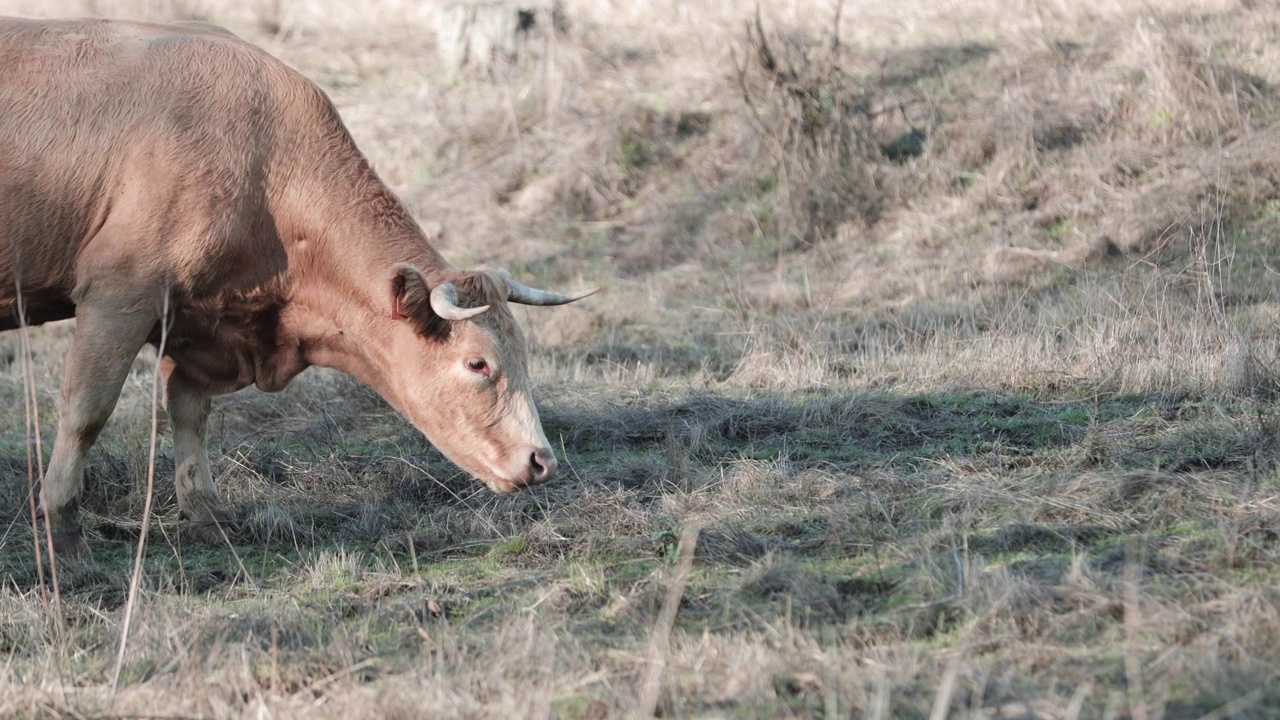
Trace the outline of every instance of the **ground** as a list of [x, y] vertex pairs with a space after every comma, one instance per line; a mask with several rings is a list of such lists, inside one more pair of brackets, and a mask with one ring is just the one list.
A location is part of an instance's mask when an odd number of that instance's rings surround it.
[[[189, 540], [177, 518], [165, 416], [152, 410], [154, 353], [143, 352], [90, 462], [85, 520], [94, 554], [50, 568], [33, 550], [27, 485], [52, 438], [61, 365], [74, 326], [63, 323], [0, 336], [0, 606], [3, 717], [692, 717], [1254, 718], [1280, 716], [1280, 243], [1280, 49], [1280, 12], [1267, 3], [1161, 0], [1107, 4], [956, 2], [728, 2], [564, 3], [561, 28], [532, 35], [516, 59], [458, 68], [441, 48], [447, 4], [100, 0], [70, 9], [40, 0], [0, 0], [3, 12], [207, 20], [227, 26], [313, 77], [334, 98], [360, 146], [454, 264], [505, 266], [521, 280], [563, 291], [601, 284], [603, 293], [567, 307], [521, 309], [545, 428], [563, 461], [557, 482], [500, 498], [459, 472], [374, 394], [337, 373], [311, 370], [275, 396], [249, 391], [216, 400], [211, 429], [215, 477], [244, 528], [224, 546]], [[129, 594], [151, 470], [156, 498], [135, 598]]]

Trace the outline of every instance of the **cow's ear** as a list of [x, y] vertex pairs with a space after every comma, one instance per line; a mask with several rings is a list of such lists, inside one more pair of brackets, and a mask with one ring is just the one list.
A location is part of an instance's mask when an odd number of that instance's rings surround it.
[[412, 323], [420, 334], [444, 337], [448, 333], [449, 323], [437, 315], [430, 305], [430, 289], [426, 279], [416, 267], [405, 263], [399, 263], [394, 266], [391, 287], [391, 314], [394, 319]]

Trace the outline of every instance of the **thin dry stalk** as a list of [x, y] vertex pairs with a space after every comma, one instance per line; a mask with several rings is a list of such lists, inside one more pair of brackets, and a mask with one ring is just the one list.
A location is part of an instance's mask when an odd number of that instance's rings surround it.
[[[36, 561], [37, 577], [40, 583], [44, 582], [43, 556], [39, 541], [36, 500], [35, 495], [36, 464], [42, 465], [42, 455], [37, 452], [33, 461], [32, 438], [38, 436], [39, 429], [36, 423], [33, 431], [33, 420], [31, 386], [32, 368], [28, 365], [27, 342], [27, 328], [25, 320], [25, 311], [22, 294], [19, 289], [17, 302], [18, 306], [20, 347], [19, 356], [22, 365], [21, 372], [23, 383], [25, 422], [25, 435], [28, 440], [26, 447], [27, 485], [34, 555]], [[43, 476], [42, 467], [39, 476]]]
[[1149, 717], [1143, 693], [1143, 680], [1141, 659], [1138, 655], [1141, 628], [1140, 608], [1141, 604], [1140, 587], [1145, 557], [1131, 557], [1125, 569], [1124, 598], [1124, 619], [1123, 623], [1126, 642], [1124, 657], [1125, 676], [1127, 680], [1129, 709], [1134, 720], [1145, 720]]
[[1088, 697], [1092, 692], [1093, 686], [1091, 682], [1087, 681], [1077, 687], [1069, 703], [1065, 715], [1066, 720], [1078, 720], [1083, 710], [1084, 704]]
[[1263, 700], [1262, 689], [1256, 689], [1243, 696], [1221, 706], [1203, 715], [1200, 720], [1224, 720], [1240, 716]]
[[[111, 705], [114, 705], [119, 679], [127, 649], [130, 626], [136, 606], [138, 590], [141, 581], [142, 565], [151, 516], [154, 487], [158, 430], [158, 414], [161, 366], [158, 361], [153, 374], [152, 387], [148, 468], [142, 521], [122, 627], [119, 647], [112, 677]], [[169, 293], [167, 287], [162, 295], [161, 334], [157, 352], [157, 358], [163, 358], [166, 344], [169, 325]]]
[[670, 651], [670, 635], [688, 579], [689, 573], [694, 556], [700, 529], [695, 523], [684, 527], [680, 537], [676, 569], [669, 585], [661, 610], [650, 637], [647, 668], [642, 686], [642, 692], [636, 715], [637, 719], [655, 717], [661, 686], [662, 673], [666, 666]]
[[930, 720], [945, 720], [949, 715], [949, 710], [958, 672], [960, 658], [957, 654], [949, 662], [931, 710]]
[[[34, 439], [36, 475], [42, 485], [45, 478], [37, 396], [34, 375], [34, 358], [31, 350], [24, 298], [20, 284], [16, 289], [22, 371], [27, 439]], [[44, 517], [45, 540], [48, 553], [53, 602], [52, 607], [46, 606], [46, 613], [51, 612], [60, 633], [65, 630], [59, 584], [53, 546], [48, 506], [41, 503]], [[28, 499], [31, 513], [33, 544], [37, 567], [37, 576], [40, 583], [44, 582], [42, 555], [37, 529], [37, 514], [35, 500], [35, 480], [33, 476], [32, 447], [28, 441], [27, 455]]]
[[912, 609], [930, 609], [949, 605], [964, 598], [965, 592], [965, 576], [964, 563], [961, 557], [960, 552], [954, 537], [950, 539], [951, 547], [951, 554], [956, 572], [956, 588], [953, 593], [939, 600], [918, 603], [908, 606]]
[[[241, 575], [251, 588], [257, 589], [257, 585], [248, 571], [221, 523], [218, 523], [216, 526], [225, 545], [229, 550], [240, 571]], [[150, 494], [150, 476], [153, 472], [154, 464], [154, 438], [153, 440], [153, 448], [152, 465], [149, 471], [148, 492]], [[143, 528], [145, 533], [145, 521], [146, 516], [144, 514], [144, 524]], [[148, 504], [150, 501], [150, 495], [148, 494]]]

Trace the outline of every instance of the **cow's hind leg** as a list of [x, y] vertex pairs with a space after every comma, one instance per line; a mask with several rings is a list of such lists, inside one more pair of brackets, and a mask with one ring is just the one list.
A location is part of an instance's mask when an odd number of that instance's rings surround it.
[[113, 411], [124, 381], [137, 354], [158, 319], [150, 304], [140, 303], [121, 305], [83, 303], [77, 309], [77, 324], [71, 350], [67, 357], [60, 398], [60, 417], [51, 460], [41, 487], [41, 506], [48, 514], [48, 526], [55, 552], [61, 555], [72, 555], [88, 550], [78, 519], [78, 500], [82, 490], [86, 455]]
[[211, 404], [209, 396], [196, 390], [182, 375], [180, 370], [171, 358], [165, 357], [160, 366], [165, 378], [166, 404], [172, 425], [175, 459], [175, 487], [180, 511], [189, 522], [196, 537], [209, 542], [221, 542], [225, 534], [234, 534], [238, 529], [235, 517], [222, 506], [209, 467], [207, 456], [207, 423]]

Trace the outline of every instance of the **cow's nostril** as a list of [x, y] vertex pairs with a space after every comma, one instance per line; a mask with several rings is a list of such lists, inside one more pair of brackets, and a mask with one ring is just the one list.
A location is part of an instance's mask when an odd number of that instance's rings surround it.
[[532, 472], [532, 482], [537, 483], [544, 482], [552, 477], [557, 467], [557, 461], [552, 451], [544, 448], [534, 451], [530, 458], [530, 464]]

